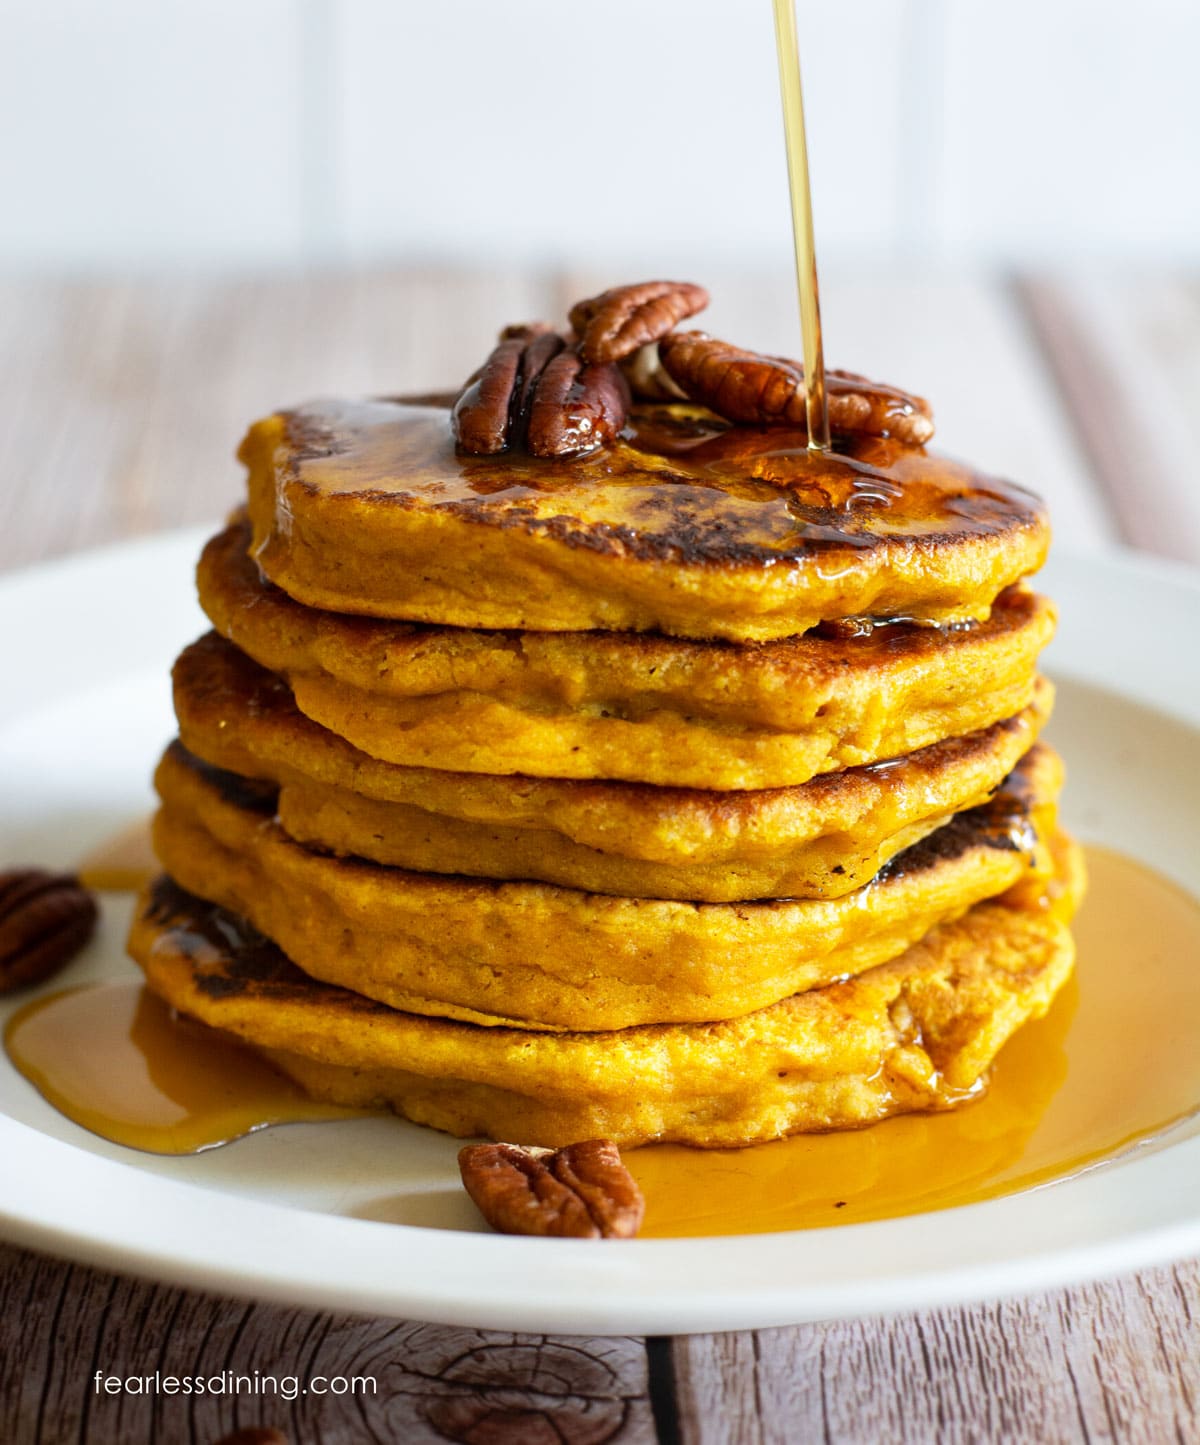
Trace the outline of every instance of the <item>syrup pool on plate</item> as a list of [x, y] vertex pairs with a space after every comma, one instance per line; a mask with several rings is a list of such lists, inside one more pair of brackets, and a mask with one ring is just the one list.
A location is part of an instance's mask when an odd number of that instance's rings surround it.
[[[950, 1112], [900, 1117], [857, 1131], [802, 1136], [742, 1150], [705, 1151], [667, 1145], [627, 1151], [627, 1161], [647, 1196], [645, 1236], [717, 1235], [798, 1229], [881, 1219], [984, 1200], [1069, 1176], [1155, 1138], [1200, 1111], [1200, 969], [1200, 904], [1165, 878], [1116, 852], [1088, 849], [1090, 888], [1074, 928], [1079, 958], [1077, 971], [1045, 1018], [1020, 1030], [1001, 1053], [986, 1096]], [[52, 992], [28, 1002], [11, 1019], [4, 1039], [11, 1061], [55, 1107], [82, 1126], [112, 1141], [153, 1152], [183, 1154], [217, 1145], [271, 1124], [352, 1117], [352, 1112], [312, 1101], [250, 1049], [217, 1031], [177, 1015], [135, 980]]]
[[985, 1097], [951, 1112], [902, 1116], [856, 1131], [801, 1136], [749, 1149], [701, 1153], [671, 1145], [635, 1151], [627, 1159], [648, 1200], [643, 1236], [753, 1233], [872, 1221], [985, 1200], [1070, 1176], [1150, 1140], [1200, 1111], [1200, 903], [1161, 875], [1113, 851], [1088, 848], [1089, 889], [1073, 928], [1078, 954], [1077, 970], [1044, 1018], [1021, 1029], [1000, 1053]]
[[272, 1124], [353, 1117], [355, 1112], [312, 1100], [251, 1049], [202, 1023], [181, 1017], [140, 983], [139, 979], [70, 989], [38, 997], [12, 1016], [5, 1032], [5, 1046], [13, 1064], [55, 1108], [79, 1125], [113, 1142], [153, 1153], [190, 1154], [231, 1141]]

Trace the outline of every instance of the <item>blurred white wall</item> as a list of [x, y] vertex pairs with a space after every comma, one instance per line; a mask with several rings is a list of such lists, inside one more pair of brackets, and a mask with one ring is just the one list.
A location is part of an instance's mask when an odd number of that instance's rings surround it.
[[[653, 272], [778, 262], [790, 244], [769, 0], [114, 0], [0, 0], [0, 266], [10, 270], [402, 260], [630, 262]], [[1200, 4], [1181, 0], [798, 0], [821, 257], [1024, 264], [1080, 256], [1161, 262], [1200, 261]]]

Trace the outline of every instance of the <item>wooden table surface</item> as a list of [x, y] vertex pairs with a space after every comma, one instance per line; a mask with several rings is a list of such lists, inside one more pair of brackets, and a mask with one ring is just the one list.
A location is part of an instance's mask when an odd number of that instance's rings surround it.
[[[1200, 1261], [1015, 1302], [787, 1329], [668, 1339], [574, 1339], [482, 1332], [258, 1305], [127, 1279], [0, 1245], [0, 1442], [213, 1442], [237, 1427], [275, 1425], [296, 1445], [369, 1441], [557, 1442], [902, 1442], [1200, 1441]], [[241, 477], [230, 453], [246, 422], [276, 404], [326, 392], [393, 391], [456, 383], [479, 360], [500, 323], [562, 313], [566, 301], [620, 277], [406, 271], [285, 277], [0, 282], [0, 567], [9, 568], [113, 540], [216, 517], [237, 498]], [[911, 387], [935, 400], [941, 446], [1038, 487], [1051, 502], [1059, 546], [1095, 550], [1118, 542], [1200, 564], [1200, 277], [1077, 274], [1019, 278], [834, 273], [823, 278], [829, 359]], [[234, 1363], [241, 1372], [376, 1376], [373, 1397], [296, 1399], [106, 1396], [93, 1393], [93, 1372], [208, 1374]], [[712, 278], [711, 330], [748, 344], [796, 353], [787, 273]]]

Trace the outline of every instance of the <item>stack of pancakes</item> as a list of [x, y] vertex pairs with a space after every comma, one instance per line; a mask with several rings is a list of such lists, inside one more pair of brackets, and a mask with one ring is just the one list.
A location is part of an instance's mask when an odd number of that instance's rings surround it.
[[688, 404], [642, 404], [617, 442], [584, 458], [466, 457], [456, 452], [444, 403], [317, 403], [258, 422], [244, 444], [250, 505], [205, 547], [197, 580], [213, 631], [183, 652], [173, 674], [180, 734], [157, 769], [156, 847], [166, 874], [143, 897], [129, 945], [152, 987], [178, 1009], [248, 1040], [316, 1096], [354, 1105], [385, 1105], [440, 1130], [554, 1146], [588, 1137], [730, 1146], [952, 1105], [977, 1095], [1004, 1040], [1047, 1007], [1073, 966], [1067, 919], [1082, 885], [1078, 854], [1054, 824], [1062, 765], [1038, 736], [1053, 700], [1036, 662], [1053, 629], [1053, 607], [1023, 582], [1049, 544], [1044, 510], [1030, 494], [888, 437], [848, 438], [822, 457], [787, 430], [732, 427]]

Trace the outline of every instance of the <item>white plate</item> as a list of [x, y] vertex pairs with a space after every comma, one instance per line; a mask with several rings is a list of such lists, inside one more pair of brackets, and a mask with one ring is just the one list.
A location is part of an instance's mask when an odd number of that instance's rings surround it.
[[[15, 1241], [108, 1267], [231, 1293], [485, 1327], [576, 1333], [670, 1333], [750, 1328], [1032, 1291], [1200, 1252], [1200, 1130], [1177, 1132], [1158, 1146], [1068, 1181], [984, 1204], [884, 1222], [776, 1235], [595, 1244], [508, 1238], [471, 1231], [472, 1212], [457, 1184], [452, 1140], [388, 1118], [274, 1129], [197, 1158], [157, 1158], [104, 1143], [60, 1117], [3, 1061], [0, 1072], [0, 1230]], [[202, 534], [189, 532], [96, 554], [0, 580], [3, 691], [0, 695], [0, 863], [36, 861], [71, 866], [87, 848], [151, 806], [148, 771], [172, 729], [167, 672], [176, 650], [203, 628], [190, 580]], [[1200, 584], [1186, 571], [1129, 559], [1102, 561], [1059, 558], [1042, 579], [1064, 613], [1050, 668], [1062, 686], [1054, 736], [1071, 764], [1067, 819], [1086, 839], [1120, 846], [1200, 893], [1200, 682], [1195, 661], [1200, 630]], [[121, 943], [129, 902], [110, 897], [100, 938], [70, 976], [78, 980], [126, 973]], [[382, 1211], [395, 1223], [353, 1217]]]

